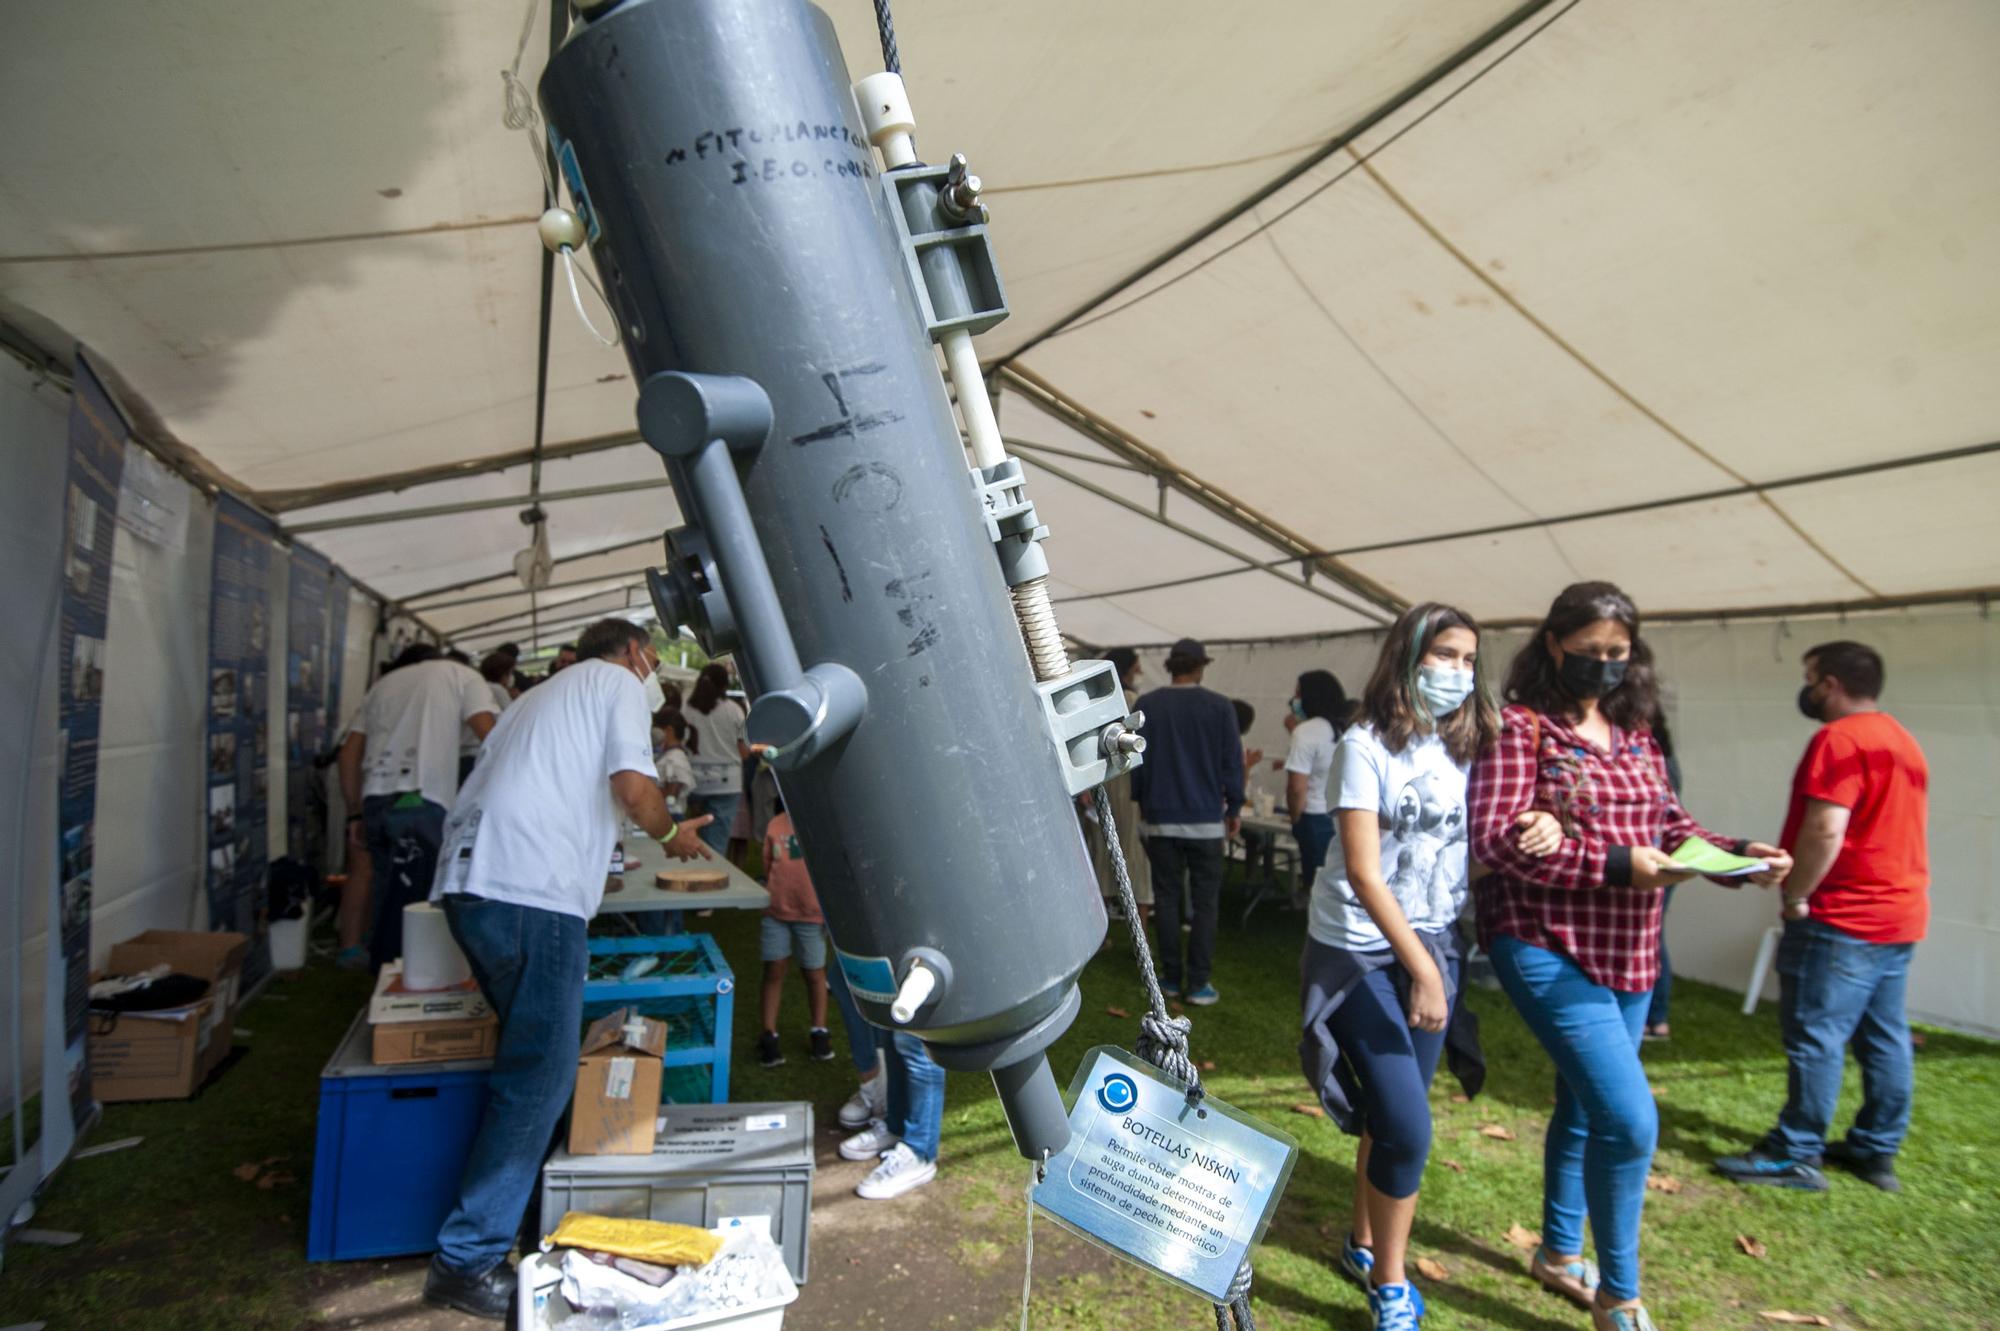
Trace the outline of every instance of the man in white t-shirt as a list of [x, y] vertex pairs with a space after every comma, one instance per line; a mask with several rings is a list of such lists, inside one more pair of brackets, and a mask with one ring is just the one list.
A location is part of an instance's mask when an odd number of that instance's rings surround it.
[[505, 1259], [533, 1191], [548, 1142], [569, 1100], [579, 1051], [588, 920], [597, 912], [622, 819], [628, 817], [680, 860], [709, 855], [698, 834], [706, 817], [675, 824], [656, 780], [649, 719], [661, 702], [657, 658], [646, 631], [622, 619], [605, 619], [588, 628], [576, 644], [577, 662], [517, 699], [499, 719], [445, 826], [433, 898], [441, 902], [453, 934], [500, 1022], [498, 1045], [483, 1117], [462, 1177], [456, 1205], [443, 1224], [425, 1288], [426, 1301], [492, 1320], [505, 1320], [515, 1281]]
[[348, 810], [349, 845], [365, 847], [373, 868], [374, 917], [369, 960], [374, 970], [400, 957], [403, 908], [428, 899], [444, 820], [458, 793], [460, 778], [460, 737], [463, 729], [482, 740], [495, 724], [495, 706], [483, 679], [470, 667], [442, 658], [437, 647], [419, 642], [403, 650], [368, 691], [338, 755], [341, 786]]

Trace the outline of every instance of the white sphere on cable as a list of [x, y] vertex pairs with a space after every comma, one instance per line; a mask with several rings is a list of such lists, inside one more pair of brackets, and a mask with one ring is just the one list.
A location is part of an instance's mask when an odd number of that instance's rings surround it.
[[578, 215], [566, 208], [552, 207], [542, 214], [537, 225], [538, 233], [545, 247], [555, 253], [582, 247], [586, 239], [586, 229]]

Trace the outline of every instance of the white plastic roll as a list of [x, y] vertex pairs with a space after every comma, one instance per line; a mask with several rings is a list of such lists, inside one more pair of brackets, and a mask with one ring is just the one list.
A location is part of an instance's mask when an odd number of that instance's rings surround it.
[[428, 902], [405, 907], [403, 918], [403, 986], [411, 990], [445, 989], [462, 983], [471, 976], [469, 964], [450, 933], [446, 917], [440, 909]]

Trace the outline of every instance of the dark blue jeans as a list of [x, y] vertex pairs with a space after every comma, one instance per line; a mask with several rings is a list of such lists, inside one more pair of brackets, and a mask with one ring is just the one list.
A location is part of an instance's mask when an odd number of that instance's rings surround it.
[[[1418, 1192], [1433, 1137], [1428, 1091], [1447, 1038], [1444, 1031], [1428, 1032], [1411, 1027], [1400, 989], [1406, 991], [1410, 980], [1399, 961], [1368, 973], [1326, 1020], [1362, 1093], [1361, 1112], [1363, 1127], [1372, 1140], [1367, 1167], [1368, 1182], [1385, 1197], [1402, 1199]], [[1461, 976], [1460, 963], [1454, 957], [1447, 980], [1456, 1002]]]
[[1667, 940], [1665, 914], [1671, 908], [1675, 887], [1670, 885], [1664, 890], [1658, 957], [1658, 978], [1652, 991], [1645, 1023], [1648, 1028], [1669, 1025], [1671, 994], [1673, 980]]
[[373, 871], [374, 923], [370, 944], [370, 966], [376, 970], [400, 957], [403, 908], [427, 901], [434, 879], [446, 812], [443, 807], [413, 794], [369, 796], [363, 802], [364, 828]]
[[[1144, 843], [1153, 875], [1156, 947], [1158, 951], [1160, 978], [1167, 985], [1195, 991], [1210, 981], [1224, 867], [1224, 839], [1147, 836]], [[1185, 945], [1186, 967], [1182, 965], [1183, 944], [1181, 933], [1184, 888], [1191, 903], [1191, 930]]]
[[446, 1267], [476, 1275], [505, 1260], [535, 1189], [543, 1161], [570, 1099], [580, 1047], [583, 990], [587, 967], [586, 922], [576, 916], [462, 895], [442, 898], [450, 928], [501, 1023], [486, 1105], [462, 1178], [458, 1201], [439, 1232], [438, 1251]]
[[1639, 1241], [1646, 1180], [1657, 1139], [1657, 1108], [1638, 1052], [1649, 992], [1619, 992], [1593, 982], [1568, 956], [1501, 935], [1488, 950], [1498, 980], [1557, 1068], [1555, 1107], [1545, 1136], [1543, 1246], [1551, 1255], [1581, 1254], [1584, 1220], [1590, 1221], [1605, 1292], [1618, 1300], [1639, 1297]]
[[1775, 962], [1781, 981], [1780, 1024], [1789, 1065], [1787, 1102], [1766, 1145], [1775, 1153], [1806, 1161], [1821, 1158], [1841, 1088], [1845, 1049], [1851, 1045], [1862, 1071], [1863, 1100], [1847, 1139], [1856, 1150], [1878, 1155], [1895, 1155], [1908, 1131], [1913, 1093], [1913, 1061], [1905, 1005], [1906, 981], [1914, 944], [1876, 944], [1861, 940], [1817, 920], [1788, 921]]
[[1330, 813], [1305, 813], [1292, 825], [1292, 834], [1298, 847], [1301, 884], [1302, 890], [1310, 892], [1317, 872], [1324, 862], [1334, 835], [1334, 822]]
[[931, 1059], [918, 1037], [902, 1030], [891, 1033], [887, 1043], [887, 1124], [920, 1159], [934, 1162], [938, 1155], [945, 1098], [945, 1070]]

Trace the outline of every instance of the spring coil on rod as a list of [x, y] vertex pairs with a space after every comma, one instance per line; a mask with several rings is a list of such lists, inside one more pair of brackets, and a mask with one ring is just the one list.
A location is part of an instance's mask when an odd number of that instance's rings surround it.
[[1051, 601], [1046, 577], [1037, 577], [1012, 587], [1010, 591], [1015, 611], [1036, 678], [1040, 680], [1055, 679], [1067, 674], [1070, 666]]

